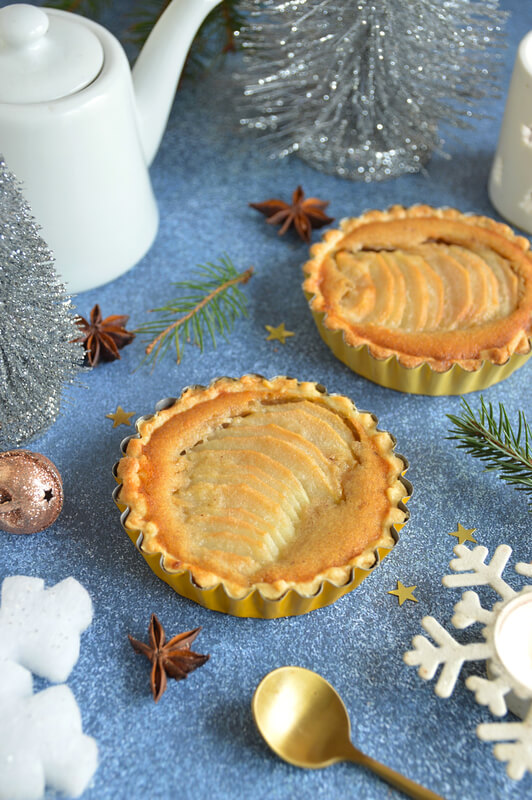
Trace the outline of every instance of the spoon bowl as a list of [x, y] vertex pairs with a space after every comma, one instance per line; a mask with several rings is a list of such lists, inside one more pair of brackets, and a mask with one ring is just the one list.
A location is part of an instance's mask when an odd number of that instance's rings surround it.
[[280, 758], [298, 767], [315, 769], [326, 767], [338, 761], [349, 760], [370, 769], [390, 784], [416, 800], [443, 800], [439, 796], [364, 754], [353, 746], [350, 740], [350, 720], [346, 709], [340, 697], [331, 685], [317, 673], [301, 667], [287, 666], [272, 671], [259, 683], [252, 700], [252, 710], [255, 722], [265, 741]]

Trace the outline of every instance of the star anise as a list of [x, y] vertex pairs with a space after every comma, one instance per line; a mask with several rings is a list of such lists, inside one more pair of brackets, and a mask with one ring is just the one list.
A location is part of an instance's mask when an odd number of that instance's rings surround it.
[[249, 203], [251, 207], [263, 213], [267, 218], [266, 223], [271, 224], [283, 224], [278, 233], [282, 235], [293, 225], [300, 238], [310, 244], [312, 229], [319, 228], [335, 220], [324, 213], [324, 209], [328, 206], [329, 202], [313, 197], [305, 198], [304, 191], [300, 185], [293, 192], [291, 205], [279, 199], [270, 199], [260, 203]]
[[151, 687], [154, 700], [158, 701], [167, 688], [167, 677], [179, 680], [186, 678], [189, 673], [201, 666], [209, 659], [209, 655], [201, 655], [190, 650], [190, 644], [194, 641], [201, 630], [201, 627], [176, 635], [166, 643], [166, 635], [163, 627], [156, 615], [152, 613], [149, 629], [149, 645], [127, 635], [135, 652], [143, 654], [152, 662], [151, 681]]
[[92, 367], [96, 366], [100, 361], [112, 361], [120, 358], [118, 350], [129, 344], [135, 338], [135, 334], [127, 331], [124, 327], [129, 317], [125, 315], [114, 315], [102, 319], [100, 307], [97, 303], [90, 312], [90, 322], [81, 316], [77, 316], [75, 320], [76, 324], [84, 334], [72, 341], [77, 342], [82, 342], [85, 348], [85, 353], [88, 364]]

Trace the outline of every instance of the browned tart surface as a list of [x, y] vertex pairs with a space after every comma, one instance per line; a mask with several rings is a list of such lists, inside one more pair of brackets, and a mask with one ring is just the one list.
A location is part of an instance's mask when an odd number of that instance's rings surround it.
[[477, 369], [485, 359], [501, 365], [514, 353], [527, 353], [530, 349], [529, 338], [532, 334], [532, 260], [527, 239], [515, 235], [509, 227], [484, 217], [463, 214], [452, 209], [436, 209], [421, 205], [406, 209], [397, 205], [386, 211], [371, 211], [358, 218], [342, 220], [341, 229], [329, 231], [322, 242], [311, 248], [312, 259], [304, 266], [307, 277], [302, 287], [311, 297], [312, 311], [325, 313], [323, 324], [332, 331], [341, 331], [347, 344], [352, 346], [367, 345], [372, 355], [381, 359], [395, 354], [402, 366], [413, 367], [426, 362], [436, 371], [445, 371], [455, 363], [468, 370]]
[[242, 596], [255, 586], [267, 597], [277, 597], [291, 587], [306, 595], [316, 592], [324, 578], [340, 585], [347, 581], [353, 566], [372, 567], [377, 547], [392, 547], [391, 525], [401, 523], [408, 517], [401, 502], [408, 492], [400, 476], [405, 464], [393, 453], [393, 437], [377, 429], [373, 415], [358, 411], [347, 397], [327, 395], [321, 386], [285, 378], [266, 379], [248, 374], [238, 381], [224, 378], [208, 386], [188, 388], [174, 405], [139, 423], [140, 438], [130, 439], [125, 457], [119, 462], [120, 500], [130, 507], [126, 527], [143, 532], [143, 551], [162, 554], [165, 569], [171, 571], [190, 570], [193, 580], [203, 588], [222, 582], [231, 596]]

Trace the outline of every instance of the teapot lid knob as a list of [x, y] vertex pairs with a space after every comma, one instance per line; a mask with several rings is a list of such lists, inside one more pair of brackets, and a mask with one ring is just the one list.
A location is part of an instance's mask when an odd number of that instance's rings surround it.
[[0, 15], [0, 38], [8, 45], [12, 47], [23, 47], [31, 44], [46, 34], [49, 26], [49, 20], [47, 14], [40, 8], [25, 4], [6, 6]]
[[44, 10], [28, 4], [20, 3], [0, 8], [0, 103], [20, 104], [51, 101], [74, 94], [90, 84], [101, 71], [104, 58], [103, 47], [98, 37], [78, 15], [51, 9]]

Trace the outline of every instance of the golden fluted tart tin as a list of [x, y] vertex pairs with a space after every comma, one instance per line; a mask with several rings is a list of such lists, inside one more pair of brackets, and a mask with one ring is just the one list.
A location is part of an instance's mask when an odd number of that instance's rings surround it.
[[304, 266], [304, 291], [321, 337], [339, 359], [357, 373], [381, 385], [404, 392], [433, 395], [461, 394], [483, 389], [508, 377], [528, 360], [532, 352], [532, 263], [528, 240], [513, 233], [508, 226], [484, 217], [420, 205], [407, 209], [395, 205], [387, 211], [370, 211], [357, 218], [342, 220], [339, 230], [329, 230], [311, 250], [311, 258]]
[[113, 495], [125, 531], [155, 574], [180, 594], [210, 609], [242, 617], [273, 618], [303, 614], [330, 604], [359, 585], [394, 546], [409, 515], [405, 505], [413, 489], [404, 476], [408, 465], [405, 459], [394, 452], [395, 440], [389, 433], [378, 430], [375, 416], [358, 410], [346, 396], [328, 394], [322, 385], [283, 377], [269, 379], [249, 374], [239, 379], [219, 378], [206, 387], [188, 387], [179, 398], [169, 398], [158, 403], [154, 414], [136, 420], [137, 433], [122, 441], [122, 457], [113, 470], [118, 484]]
[[[413, 367], [404, 367], [394, 355], [381, 359], [374, 357], [367, 345], [351, 346], [345, 340], [343, 332], [331, 330], [324, 320], [324, 313], [314, 312], [311, 307], [313, 317], [321, 338], [328, 346], [336, 357], [354, 372], [381, 386], [405, 393], [438, 396], [460, 395], [484, 389], [507, 378], [516, 370], [525, 364], [532, 354], [532, 343], [529, 353], [514, 354], [504, 363], [500, 365], [484, 361], [480, 367], [472, 371], [465, 370], [458, 365], [454, 365], [444, 372], [436, 372], [426, 363]], [[307, 293], [307, 299], [311, 302], [312, 296]]]

